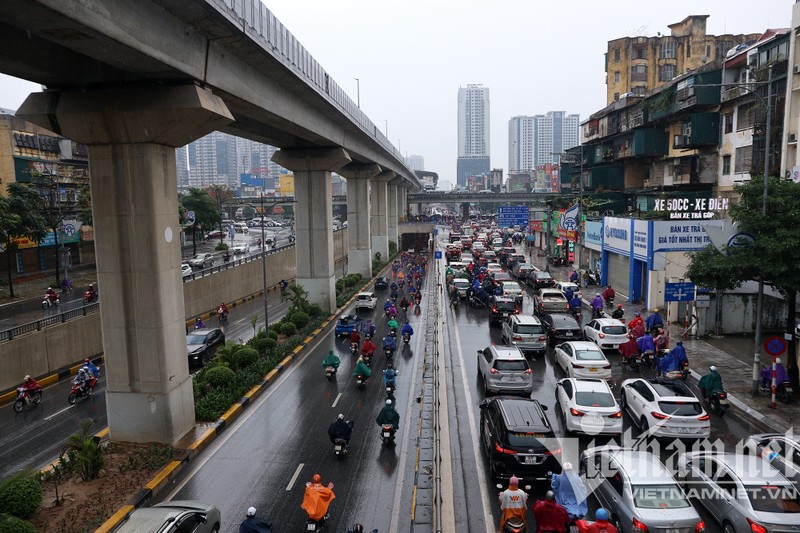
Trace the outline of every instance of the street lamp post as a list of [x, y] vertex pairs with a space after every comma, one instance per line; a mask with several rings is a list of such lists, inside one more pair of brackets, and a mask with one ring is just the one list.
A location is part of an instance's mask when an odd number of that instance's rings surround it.
[[268, 307], [267, 284], [266, 253], [265, 222], [264, 193], [263, 189], [260, 196], [261, 212], [261, 252], [262, 264], [263, 286], [263, 300], [265, 316], [265, 332], [268, 328]]
[[357, 83], [357, 106], [360, 110], [360, 79], [358, 78], [354, 78], [354, 79]]

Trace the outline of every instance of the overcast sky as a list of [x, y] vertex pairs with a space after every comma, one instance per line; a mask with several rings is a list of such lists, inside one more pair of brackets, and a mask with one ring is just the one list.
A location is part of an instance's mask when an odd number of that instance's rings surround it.
[[[625, 36], [669, 34], [668, 25], [682, 20], [689, 15], [708, 15], [707, 33], [762, 33], [766, 28], [790, 27], [793, 0], [570, 0], [496, 0], [489, 2], [474, 0], [262, 0], [337, 82], [356, 100], [357, 84], [354, 78], [360, 78], [360, 106], [379, 128], [388, 127], [388, 137], [405, 154], [423, 155], [426, 168], [454, 182], [457, 153], [457, 89], [476, 82], [490, 88], [491, 122], [491, 167], [508, 169], [508, 121], [512, 116], [541, 114], [557, 110], [580, 114], [581, 120], [606, 105], [604, 57], [608, 41]], [[40, 90], [36, 85], [0, 75], [0, 107], [17, 109], [29, 92]]]

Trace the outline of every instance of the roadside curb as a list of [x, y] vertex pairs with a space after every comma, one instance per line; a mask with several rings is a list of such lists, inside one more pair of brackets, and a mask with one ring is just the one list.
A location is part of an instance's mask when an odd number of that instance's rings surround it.
[[[77, 374], [78, 370], [83, 366], [83, 360], [81, 362], [62, 369], [56, 373], [48, 375], [36, 380], [43, 388], [61, 381], [66, 380]], [[5, 405], [14, 401], [17, 395], [16, 387], [9, 391], [0, 395], [0, 406]], [[90, 357], [89, 358], [92, 363], [99, 366], [104, 364], [104, 354], [100, 353]]]
[[[290, 352], [258, 383], [233, 405], [215, 422], [209, 424], [204, 432], [187, 447], [185, 457], [181, 460], [174, 460], [157, 472], [154, 476], [129, 502], [118, 510], [97, 529], [95, 533], [108, 533], [124, 522], [133, 511], [140, 507], [167, 485], [186, 465], [206, 448], [251, 405], [258, 396], [286, 369], [296, 360], [307, 346], [313, 342], [317, 335], [327, 329], [346, 308], [354, 302], [358, 294], [357, 291], [351, 298], [335, 310], [308, 336], [294, 349]], [[382, 271], [368, 279], [363, 286], [369, 286], [391, 266], [391, 261]], [[262, 291], [246, 298], [251, 299], [264, 293]]]

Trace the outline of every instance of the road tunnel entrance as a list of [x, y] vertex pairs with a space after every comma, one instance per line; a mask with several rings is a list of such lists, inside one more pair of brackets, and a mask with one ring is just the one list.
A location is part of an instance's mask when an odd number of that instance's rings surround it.
[[431, 237], [433, 236], [429, 233], [421, 233], [403, 233], [401, 236], [401, 242], [400, 251], [406, 251], [412, 249], [417, 252], [429, 250]]

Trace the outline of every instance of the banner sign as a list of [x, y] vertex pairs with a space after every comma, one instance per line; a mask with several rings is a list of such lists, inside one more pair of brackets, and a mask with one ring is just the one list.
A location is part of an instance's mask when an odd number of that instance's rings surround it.
[[684, 198], [669, 198], [667, 199], [656, 199], [653, 210], [659, 212], [669, 211], [670, 215], [670, 219], [711, 219], [719, 211], [726, 211], [729, 206], [729, 198], [696, 198], [692, 199]]

